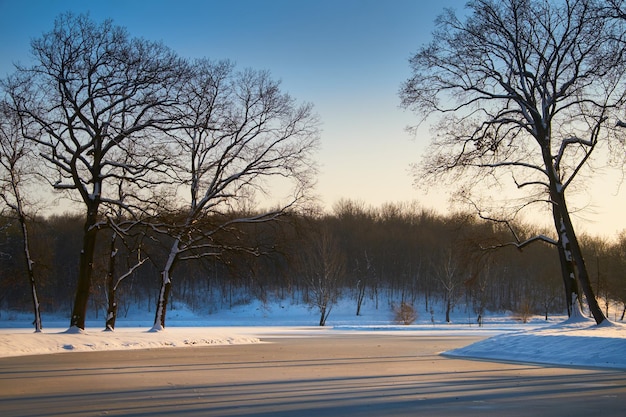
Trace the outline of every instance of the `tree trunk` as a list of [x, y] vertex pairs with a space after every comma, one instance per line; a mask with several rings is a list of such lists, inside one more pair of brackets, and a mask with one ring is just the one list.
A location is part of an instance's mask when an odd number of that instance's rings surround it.
[[105, 331], [112, 331], [115, 329], [115, 325], [117, 316], [118, 306], [116, 299], [116, 288], [109, 287], [108, 290], [108, 298], [109, 296], [107, 311], [105, 326]]
[[41, 319], [40, 306], [38, 299], [35, 276], [33, 267], [34, 263], [31, 257], [29, 241], [29, 236], [26, 224], [26, 218], [22, 213], [18, 213], [20, 225], [21, 225], [23, 240], [23, 248], [25, 256], [26, 264], [30, 287], [33, 305], [34, 319], [33, 323], [35, 327], [35, 332], [41, 332], [42, 328], [42, 323]]
[[153, 323], [152, 331], [160, 331], [164, 329], [168, 302], [171, 289], [171, 279], [173, 270], [179, 254], [179, 245], [180, 239], [177, 237], [172, 245], [168, 259], [161, 274], [161, 285], [157, 301], [154, 324]]
[[362, 303], [365, 297], [365, 293], [366, 287], [365, 283], [361, 281], [357, 281], [357, 303], [356, 316], [360, 316], [361, 311]]
[[[573, 267], [575, 276], [585, 296], [589, 309], [597, 324], [601, 323], [606, 319], [598, 303], [591, 285], [590, 279], [583, 255], [571, 219], [565, 196], [565, 191], [554, 163], [554, 159], [551, 153], [549, 146], [550, 142], [548, 134], [544, 132], [542, 136], [545, 140], [537, 140], [542, 146], [542, 154], [544, 164], [549, 181], [549, 191], [553, 208], [556, 212], [553, 216], [555, 220], [556, 231], [559, 237], [560, 247], [563, 248], [565, 259], [570, 262]], [[567, 290], [571, 294], [572, 290]]]
[[11, 182], [16, 203], [12, 208], [16, 211], [21, 228], [23, 243], [24, 258], [25, 258], [27, 274], [29, 280], [29, 284], [31, 292], [31, 298], [33, 303], [33, 307], [35, 332], [41, 332], [42, 326], [41, 316], [34, 271], [34, 262], [31, 256], [30, 250], [29, 235], [27, 225], [26, 216], [23, 209], [21, 194], [18, 185], [18, 181], [15, 176], [15, 172], [10, 169], [11, 178]]
[[325, 326], [326, 318], [326, 309], [323, 305], [321, 308], [320, 306], [320, 311], [321, 315], [320, 316], [319, 326]]
[[107, 297], [108, 303], [105, 327], [105, 331], [114, 331], [116, 321], [118, 308], [116, 296], [117, 283], [115, 280], [115, 260], [117, 251], [116, 248], [116, 243], [117, 235], [114, 231], [110, 244], [109, 253], [110, 254], [109, 258], [107, 274]]
[[555, 206], [553, 206], [553, 216], [555, 229], [560, 231], [559, 236], [557, 249], [558, 251], [561, 268], [562, 277], [564, 285], [565, 298], [568, 315], [570, 318], [572, 314], [572, 303], [579, 298], [579, 293], [576, 281], [575, 267], [571, 259], [571, 255], [568, 260], [567, 248], [563, 239], [564, 232], [562, 229], [562, 219], [559, 212]]
[[601, 323], [606, 319], [598, 303], [593, 290], [588, 272], [580, 246], [572, 224], [563, 192], [556, 192], [556, 185], [552, 195], [553, 201], [559, 211], [561, 218], [561, 228], [558, 230], [560, 239], [562, 239], [566, 258], [571, 260], [576, 269], [578, 282], [586, 298], [588, 307], [597, 325]]
[[157, 300], [157, 304], [154, 323], [151, 331], [162, 331], [165, 327], [165, 321], [167, 308], [171, 286], [171, 280], [168, 278], [166, 278], [167, 273], [163, 270], [162, 277], [161, 286]]
[[72, 327], [84, 330], [90, 292], [93, 267], [93, 263], [97, 234], [96, 221], [97, 223], [97, 208], [89, 210], [84, 226], [83, 246], [80, 254], [79, 273], [74, 305], [70, 323], [70, 327]]

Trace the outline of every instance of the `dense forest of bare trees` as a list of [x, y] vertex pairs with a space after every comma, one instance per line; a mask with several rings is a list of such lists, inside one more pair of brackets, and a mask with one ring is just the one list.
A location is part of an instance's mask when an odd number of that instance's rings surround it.
[[[320, 312], [322, 325], [338, 296], [353, 300], [355, 316], [364, 300], [387, 314], [389, 303], [412, 305], [423, 318], [432, 314], [443, 321], [453, 309], [464, 308], [473, 318], [491, 312], [509, 311], [524, 317], [533, 314], [564, 314], [567, 310], [559, 269], [558, 256], [554, 247], [541, 244], [530, 246], [521, 251], [511, 247], [489, 248], [509, 238], [507, 228], [466, 214], [445, 216], [422, 210], [417, 204], [388, 204], [381, 207], [368, 207], [358, 202], [345, 200], [336, 204], [332, 214], [317, 216], [285, 216], [280, 222], [238, 225], [237, 239], [239, 243], [260, 248], [257, 253], [233, 250], [214, 257], [189, 258], [178, 265], [179, 282], [172, 288], [171, 299], [174, 305], [184, 305], [202, 315], [252, 300], [284, 300], [296, 303], [308, 303]], [[37, 267], [42, 312], [69, 313], [72, 306], [72, 290], [78, 269], [76, 252], [80, 247], [82, 218], [66, 215], [38, 219], [32, 224], [33, 242], [32, 254]], [[159, 292], [159, 269], [168, 256], [169, 238], [156, 234], [139, 245], [121, 245], [115, 258], [117, 269], [126, 271], [141, 255], [149, 258], [118, 285], [119, 316], [123, 318], [130, 308], [152, 312]], [[623, 276], [626, 242], [626, 233], [615, 242], [588, 237], [582, 239], [593, 272], [592, 277], [604, 309], [606, 299], [623, 310], [626, 299], [626, 287]], [[2, 251], [1, 309], [31, 311], [30, 289], [24, 273], [19, 222], [2, 216]], [[89, 313], [91, 318], [100, 318], [105, 327], [107, 304], [108, 239], [101, 239], [95, 253], [94, 278], [90, 296]], [[542, 231], [519, 225], [527, 237]]]

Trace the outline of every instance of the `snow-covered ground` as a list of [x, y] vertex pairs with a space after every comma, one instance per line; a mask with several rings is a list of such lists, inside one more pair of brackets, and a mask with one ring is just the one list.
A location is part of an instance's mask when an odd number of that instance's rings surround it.
[[480, 328], [473, 317], [459, 312], [454, 315], [452, 324], [442, 322], [428, 313], [422, 312], [414, 325], [393, 324], [391, 309], [365, 308], [362, 315], [355, 316], [355, 306], [344, 302], [333, 309], [325, 327], [315, 326], [319, 319], [317, 313], [305, 306], [279, 302], [268, 304], [256, 302], [238, 306], [208, 315], [196, 315], [185, 309], [177, 308], [168, 312], [167, 329], [159, 332], [150, 332], [152, 317], [148, 314], [136, 313], [119, 319], [115, 332], [104, 332], [104, 319], [87, 321], [87, 331], [80, 333], [67, 331], [67, 318], [43, 317], [44, 332], [33, 333], [32, 315], [3, 312], [0, 316], [0, 357], [66, 352], [179, 347], [213, 345], [260, 343], [264, 336], [293, 336], [314, 337], [322, 334], [326, 336], [360, 332], [369, 332], [414, 335], [462, 335], [483, 336], [487, 339], [443, 354], [450, 356], [480, 359], [574, 366], [615, 368], [626, 370], [626, 326], [618, 322], [608, 322], [598, 327], [593, 320], [580, 316], [573, 319], [554, 317], [547, 321], [540, 317], [535, 317], [527, 323], [522, 323], [505, 314], [486, 315]]

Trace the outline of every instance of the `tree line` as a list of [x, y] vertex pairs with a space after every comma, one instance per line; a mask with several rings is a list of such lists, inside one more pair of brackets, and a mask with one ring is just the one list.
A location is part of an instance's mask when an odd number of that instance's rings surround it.
[[[422, 209], [416, 204], [388, 204], [375, 208], [356, 201], [343, 200], [335, 204], [331, 214], [288, 215], [273, 223], [238, 224], [236, 233], [228, 230], [219, 239], [232, 243], [232, 249], [214, 257], [187, 257], [176, 266], [177, 281], [171, 292], [172, 301], [204, 315], [255, 299], [265, 301], [279, 299], [313, 306], [323, 324], [340, 296], [354, 301], [354, 315], [359, 315], [363, 302], [372, 303], [385, 314], [390, 302], [414, 306], [418, 314], [450, 320], [450, 314], [461, 303], [474, 318], [493, 312], [509, 311], [524, 318], [532, 314], [562, 314], [567, 311], [566, 295], [561, 284], [556, 248], [543, 244], [522, 249], [496, 245], [509, 239], [508, 227], [483, 220], [469, 213], [443, 215]], [[124, 316], [130, 308], [154, 312], [160, 289], [159, 268], [167, 259], [172, 238], [152, 231], [144, 225], [137, 225], [131, 233], [136, 239], [119, 246], [115, 259], [115, 269], [124, 272], [114, 277], [118, 311], [111, 317], [110, 240], [100, 239], [94, 255], [94, 278], [90, 293], [89, 315], [102, 321], [104, 327], [114, 328], [116, 315]], [[62, 313], [72, 311], [72, 290], [78, 269], [76, 251], [80, 250], [82, 218], [74, 214], [40, 218], [31, 224], [33, 239], [32, 256], [36, 267], [41, 307], [44, 312]], [[609, 302], [623, 310], [626, 305], [626, 284], [623, 275], [626, 246], [626, 233], [616, 241], [584, 236], [584, 247], [594, 268], [594, 282], [607, 316]], [[0, 248], [2, 255], [1, 305], [4, 310], [31, 310], [31, 298], [23, 264], [24, 253], [20, 250], [22, 238], [17, 220], [2, 217], [3, 230]], [[529, 225], [518, 225], [526, 237], [542, 232]], [[131, 270], [144, 257], [149, 260]], [[256, 252], [236, 248], [256, 247]], [[97, 232], [104, 236], [111, 235], [104, 229]]]

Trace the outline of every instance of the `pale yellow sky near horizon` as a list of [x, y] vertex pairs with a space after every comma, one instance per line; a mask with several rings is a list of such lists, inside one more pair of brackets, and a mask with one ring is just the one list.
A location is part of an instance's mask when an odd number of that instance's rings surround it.
[[[282, 80], [282, 88], [298, 100], [313, 103], [322, 121], [321, 149], [317, 157], [320, 168], [317, 191], [323, 205], [329, 209], [340, 199], [354, 199], [376, 207], [389, 202], [417, 202], [426, 208], [445, 213], [449, 208], [447, 191], [436, 188], [427, 193], [413, 186], [410, 165], [421, 160], [431, 135], [426, 128], [414, 139], [404, 129], [417, 120], [412, 114], [399, 108], [399, 86], [410, 74], [408, 59], [420, 46], [429, 41], [436, 17], [448, 6], [461, 13], [466, 0], [443, 0], [437, 1], [396, 0], [389, 2], [374, 0], [313, 1], [269, 0], [262, 2], [251, 0], [178, 0], [175, 5], [165, 0], [87, 2], [79, 0], [35, 1], [21, 2], [0, 0], [0, 78], [10, 73], [15, 62], [29, 63], [29, 41], [52, 29], [55, 17], [64, 12], [87, 13], [96, 21], [111, 17], [116, 24], [126, 27], [132, 35], [161, 41], [183, 56], [233, 60], [239, 68], [268, 69], [274, 78]], [[575, 215], [578, 231], [613, 238], [626, 227], [626, 217], [621, 213], [626, 205], [626, 190], [618, 189], [621, 172], [611, 171], [594, 180], [586, 195], [579, 197], [576, 205], [588, 207]], [[537, 216], [540, 223], [544, 216]]]

